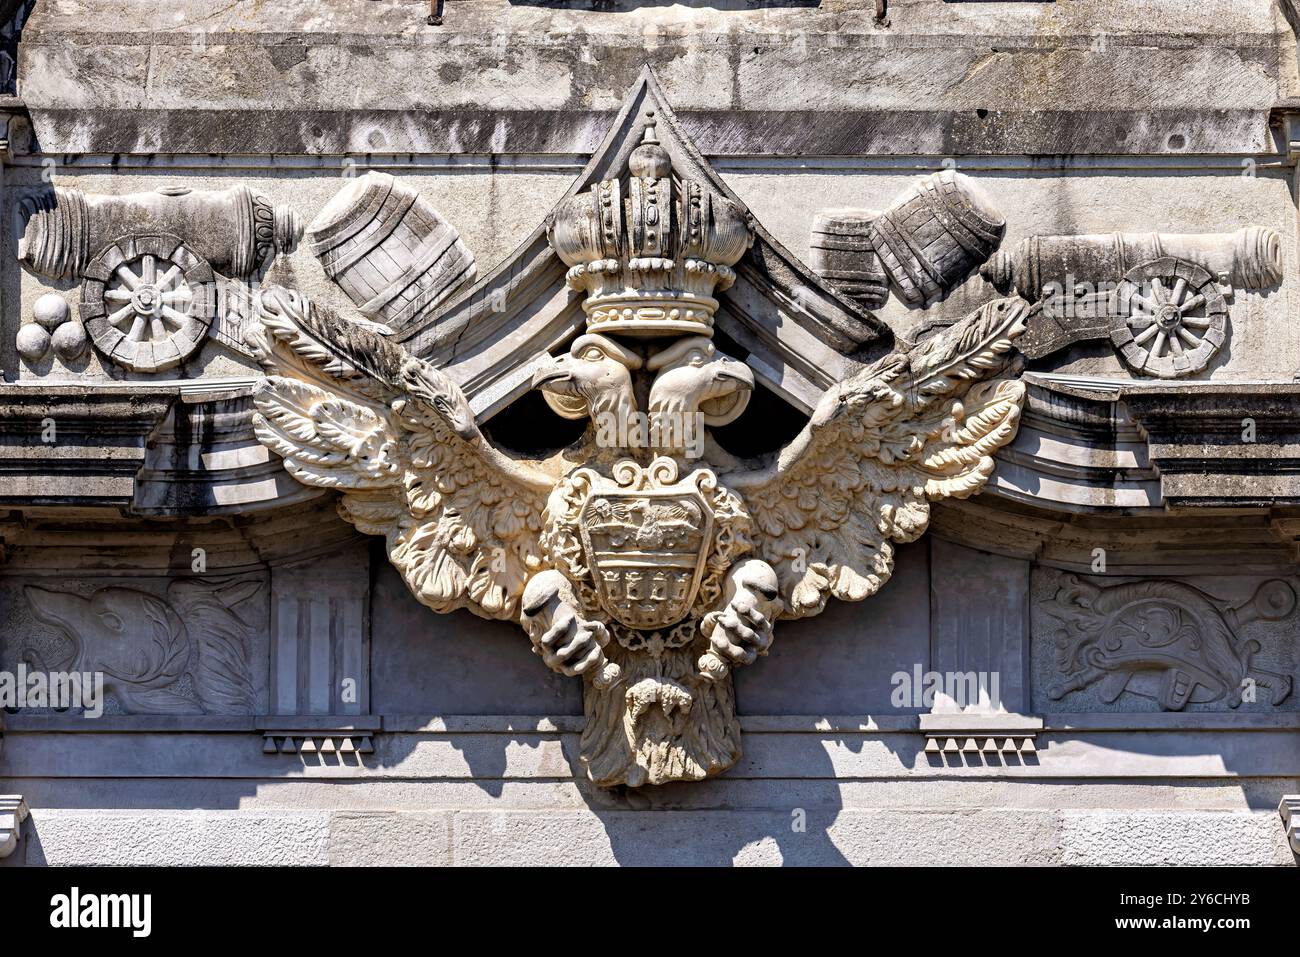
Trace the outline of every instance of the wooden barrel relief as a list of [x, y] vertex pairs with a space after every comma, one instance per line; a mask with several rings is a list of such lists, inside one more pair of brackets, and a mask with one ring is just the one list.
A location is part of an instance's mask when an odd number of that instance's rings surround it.
[[870, 226], [879, 213], [873, 210], [857, 209], [826, 209], [818, 212], [814, 218], [810, 244], [810, 263], [814, 271], [836, 289], [869, 310], [881, 307], [888, 298], [888, 280], [879, 257], [871, 244]]
[[340, 191], [321, 212], [307, 230], [312, 250], [327, 273], [367, 317], [397, 330], [425, 316], [458, 287], [475, 276], [474, 258], [455, 230], [425, 199], [387, 173], [369, 172]]
[[920, 179], [871, 224], [871, 238], [885, 268], [904, 300], [913, 305], [930, 305], [939, 301], [958, 286], [996, 251], [1005, 231], [1005, 221], [965, 176], [949, 169]]

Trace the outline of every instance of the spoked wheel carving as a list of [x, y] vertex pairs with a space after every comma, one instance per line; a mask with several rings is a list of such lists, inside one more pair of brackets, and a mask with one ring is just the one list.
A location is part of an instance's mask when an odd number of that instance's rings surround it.
[[1195, 264], [1174, 258], [1163, 258], [1140, 265], [1129, 271], [1119, 289], [1116, 309], [1111, 321], [1111, 337], [1124, 362], [1136, 372], [1163, 378], [1181, 377], [1203, 370], [1225, 341], [1227, 330], [1227, 307], [1217, 283], [1207, 270]]
[[213, 274], [207, 262], [192, 252], [178, 237], [160, 234], [121, 239], [102, 250], [86, 269], [81, 307], [84, 324], [96, 348], [114, 363], [139, 372], [159, 371], [178, 365], [195, 352], [205, 339], [212, 321]]

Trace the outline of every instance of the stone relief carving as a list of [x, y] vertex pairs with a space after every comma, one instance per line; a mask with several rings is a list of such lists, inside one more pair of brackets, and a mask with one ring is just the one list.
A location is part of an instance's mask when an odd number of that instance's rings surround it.
[[718, 301], [712, 295], [728, 288], [736, 281], [733, 267], [754, 241], [746, 211], [694, 181], [673, 182], [670, 155], [659, 145], [654, 122], [646, 126], [644, 142], [635, 149], [628, 160], [628, 180], [608, 179], [562, 204], [549, 225], [548, 241], [569, 268], [566, 278], [569, 286], [585, 294], [583, 305], [589, 333], [614, 333], [636, 337], [692, 334], [710, 336]]
[[73, 363], [84, 354], [88, 341], [84, 325], [78, 320], [72, 319], [70, 309], [64, 297], [57, 293], [48, 293], [38, 298], [33, 306], [32, 321], [21, 325], [16, 336], [15, 345], [20, 356], [31, 365], [41, 362], [52, 352], [66, 363]]
[[[292, 251], [302, 231], [295, 212], [240, 184], [220, 192], [171, 187], [154, 192], [111, 196], [88, 194], [76, 189], [57, 187], [23, 202], [24, 227], [18, 250], [19, 261], [39, 275], [55, 279], [82, 279], [80, 317], [91, 344], [110, 362], [133, 371], [148, 373], [175, 367], [195, 353], [212, 330], [215, 321], [232, 311], [239, 326], [240, 283], [268, 264], [277, 253]], [[19, 329], [19, 352], [30, 365], [40, 361], [51, 348], [73, 360], [85, 344], [77, 329], [61, 321], [49, 341], [29, 324]], [[35, 316], [35, 327], [48, 331], [40, 316]]]
[[1233, 608], [1223, 608], [1199, 588], [1173, 581], [1134, 581], [1100, 588], [1069, 575], [1053, 599], [1042, 607], [1061, 626], [1053, 635], [1060, 677], [1047, 693], [1053, 700], [1097, 682], [1102, 701], [1113, 702], [1125, 691], [1156, 700], [1163, 710], [1181, 710], [1189, 703], [1223, 702], [1236, 709], [1252, 684], [1268, 691], [1273, 706], [1285, 700], [1292, 691], [1292, 678], [1252, 666], [1252, 657], [1261, 648], [1258, 642], [1237, 637], [1240, 627], [1255, 620], [1276, 621], [1290, 615], [1296, 607], [1296, 593], [1289, 583], [1277, 579], [1261, 584], [1250, 601]]
[[870, 309], [885, 304], [890, 282], [904, 302], [913, 307], [927, 307], [940, 301], [957, 288], [999, 248], [1007, 222], [971, 178], [949, 169], [917, 179], [883, 212], [854, 209], [822, 209], [814, 221], [812, 241], [812, 266], [821, 276]]
[[433, 311], [453, 291], [476, 275], [475, 259], [457, 233], [424, 198], [389, 174], [371, 171], [347, 184], [321, 211], [309, 226], [306, 233], [312, 249], [328, 276], [338, 284], [365, 317], [396, 330], [418, 321]]
[[212, 269], [175, 236], [154, 234], [134, 236], [108, 245], [87, 265], [82, 290], [81, 315], [94, 346], [113, 362], [139, 372], [161, 371], [179, 365], [200, 347], [214, 318], [215, 304], [209, 299], [214, 291]]
[[962, 285], [975, 268], [1000, 292], [1043, 304], [1042, 313], [1019, 347], [1027, 356], [1037, 359], [1081, 340], [1109, 338], [1122, 361], [1136, 374], [1172, 379], [1204, 371], [1226, 342], [1229, 331], [1227, 299], [1236, 288], [1264, 290], [1282, 281], [1281, 238], [1272, 228], [1250, 227], [1223, 234], [1118, 233], [1107, 235], [1033, 236], [1009, 250], [998, 250], [1006, 223], [971, 179], [950, 169], [919, 179], [884, 212], [862, 209], [825, 209], [815, 216], [810, 244], [812, 266], [822, 278], [869, 309], [885, 303], [891, 285], [910, 306], [931, 306]]
[[1188, 261], [1167, 257], [1136, 266], [1127, 273], [1117, 295], [1118, 307], [1110, 317], [1110, 339], [1130, 369], [1163, 378], [1173, 378], [1203, 370], [1227, 339], [1227, 306], [1215, 281], [1206, 270]]
[[258, 682], [252, 670], [251, 647], [253, 627], [233, 609], [259, 592], [263, 584], [257, 580], [178, 579], [169, 585], [165, 599], [141, 590], [115, 586], [101, 588], [88, 596], [29, 585], [23, 589], [35, 619], [57, 629], [67, 644], [49, 650], [30, 643], [22, 652], [24, 659], [44, 671], [104, 672], [106, 692], [114, 696], [126, 713], [193, 714], [256, 714]]
[[89, 194], [74, 188], [54, 187], [50, 193], [25, 200], [26, 225], [19, 245], [18, 260], [39, 274], [60, 280], [80, 277], [98, 252], [124, 237], [148, 234], [167, 234], [179, 237], [215, 270], [229, 276], [248, 277], [277, 253], [292, 251], [302, 232], [296, 212], [289, 206], [275, 206], [267, 197], [242, 184], [221, 191], [195, 190], [185, 187], [166, 187], [154, 192], [114, 195]]
[[875, 309], [886, 304], [889, 292], [888, 276], [872, 244], [870, 228], [880, 212], [866, 209], [845, 208], [819, 210], [814, 218], [810, 243], [810, 264], [820, 277], [867, 309]]
[[1043, 301], [1043, 319], [1021, 346], [1029, 357], [1046, 355], [1076, 341], [1109, 337], [1123, 362], [1135, 373], [1163, 378], [1181, 377], [1204, 370], [1226, 341], [1229, 329], [1226, 300], [1236, 287], [1262, 291], [1282, 281], [1281, 238], [1272, 228], [1248, 227], [1232, 233], [1200, 234], [1121, 233], [1106, 235], [1034, 236], [993, 256], [980, 271], [1002, 293], [1014, 291], [1029, 301]]
[[[676, 174], [651, 118], [621, 177], [602, 181], [557, 206], [548, 232], [573, 287], [585, 293], [586, 329], [560, 358], [543, 357], [532, 381], [560, 416], [592, 419], [584, 436], [562, 454], [539, 462], [508, 454], [488, 441], [459, 386], [438, 369], [367, 327], [318, 309], [297, 292], [275, 288], [260, 294], [248, 343], [270, 373], [255, 394], [257, 436], [301, 483], [340, 491], [339, 514], [365, 532], [384, 536], [389, 556], [418, 600], [438, 612], [458, 609], [520, 623], [549, 668], [584, 680], [587, 721], [580, 750], [590, 778], [601, 786], [654, 784], [707, 777], [732, 766], [741, 754], [730, 671], [767, 653], [776, 619], [817, 615], [830, 597], [861, 601], [891, 577], [894, 543], [915, 540], [927, 528], [930, 501], [976, 494], [993, 472], [992, 453], [1015, 437], [1024, 385], [1003, 375], [1016, 369], [1013, 344], [1035, 309], [1020, 300], [998, 300], [925, 342], [886, 355], [828, 390], [800, 435], [762, 464], [742, 465], [709, 442], [690, 442], [697, 415], [704, 430], [740, 416], [754, 383], [748, 367], [720, 351], [711, 339], [717, 298], [751, 241], [748, 213], [700, 181]], [[948, 276], [973, 265], [939, 257]]]
[[971, 178], [950, 169], [918, 179], [879, 216], [873, 220], [869, 230], [872, 243], [896, 289], [908, 304], [929, 306], [941, 300], [987, 260], [1000, 245], [1007, 224]]

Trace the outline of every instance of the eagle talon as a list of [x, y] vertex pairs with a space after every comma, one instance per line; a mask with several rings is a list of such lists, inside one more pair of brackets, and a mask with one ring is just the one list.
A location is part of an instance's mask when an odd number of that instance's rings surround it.
[[707, 614], [701, 624], [701, 633], [710, 640], [710, 650], [697, 661], [700, 677], [709, 681], [718, 681], [725, 677], [733, 666], [749, 664], [768, 653], [773, 639], [773, 624], [784, 607], [775, 570], [768, 564], [758, 559], [748, 559], [738, 563], [731, 568], [724, 582], [723, 607]]
[[593, 682], [600, 688], [612, 686], [621, 678], [621, 669], [606, 658], [603, 649], [610, 639], [609, 631], [602, 622], [585, 620], [578, 615], [576, 599], [571, 586], [559, 571], [547, 570], [535, 575], [525, 588], [521, 608], [521, 621], [532, 639], [534, 650], [552, 670], [570, 677], [591, 674]]

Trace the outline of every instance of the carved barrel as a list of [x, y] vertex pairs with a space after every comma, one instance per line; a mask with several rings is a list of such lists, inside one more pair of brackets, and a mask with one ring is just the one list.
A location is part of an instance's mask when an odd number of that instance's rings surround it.
[[1054, 287], [1054, 293], [1071, 292], [1078, 283], [1120, 282], [1133, 267], [1169, 256], [1199, 265], [1220, 281], [1248, 289], [1263, 289], [1274, 285], [1282, 279], [1280, 235], [1270, 228], [1248, 227], [1232, 233], [1206, 234], [1121, 233], [1100, 235], [1033, 236], [994, 256], [981, 271], [985, 278], [1003, 293], [1013, 290], [1029, 301], [1040, 299], [1045, 287]]
[[364, 315], [396, 330], [424, 316], [476, 273], [473, 257], [452, 226], [413, 190], [386, 173], [371, 172], [352, 181], [331, 200], [307, 228], [313, 254]]
[[810, 244], [810, 264], [815, 272], [835, 288], [867, 309], [876, 309], [884, 304], [888, 296], [888, 279], [879, 257], [871, 244], [870, 227], [880, 212], [864, 209], [826, 209], [818, 212], [814, 218]]
[[182, 187], [116, 196], [87, 194], [75, 188], [56, 187], [43, 195], [25, 200], [20, 212], [25, 218], [18, 259], [38, 274], [60, 279], [80, 277], [93, 256], [119, 239], [141, 235], [170, 234], [183, 240], [188, 248], [218, 272], [235, 277], [246, 277], [272, 258], [276, 251], [291, 252], [302, 232], [295, 213], [288, 206], [273, 206], [268, 198], [241, 184], [222, 191], [200, 191]]
[[919, 179], [870, 225], [870, 238], [888, 274], [905, 302], [926, 307], [939, 301], [958, 286], [998, 248], [1005, 230], [1005, 220], [969, 178], [950, 169]]

